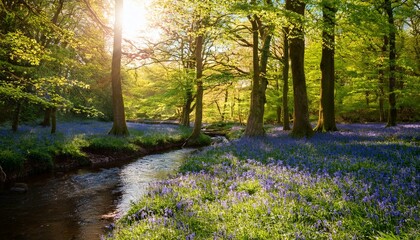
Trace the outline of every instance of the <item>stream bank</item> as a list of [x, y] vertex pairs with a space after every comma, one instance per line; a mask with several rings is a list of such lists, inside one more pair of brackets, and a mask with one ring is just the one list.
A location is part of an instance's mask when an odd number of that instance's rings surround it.
[[41, 239], [45, 240], [52, 239], [99, 239], [106, 231], [105, 226], [112, 222], [114, 216], [120, 216], [128, 210], [131, 202], [136, 201], [146, 192], [149, 183], [163, 178], [177, 170], [183, 159], [195, 149], [180, 149], [164, 153], [145, 156], [129, 163], [117, 162], [121, 164], [106, 168], [92, 167], [65, 172], [51, 176], [33, 176], [28, 183], [29, 190], [25, 195], [6, 191], [0, 192], [0, 239]]
[[138, 158], [152, 154], [160, 153], [181, 148], [185, 141], [184, 139], [177, 141], [163, 144], [155, 146], [139, 147], [137, 151], [111, 150], [94, 150], [84, 147], [83, 152], [86, 157], [80, 158], [75, 158], [67, 156], [59, 155], [54, 158], [52, 168], [48, 170], [40, 170], [38, 165], [36, 163], [29, 161], [25, 162], [23, 170], [11, 172], [6, 172], [7, 177], [4, 186], [6, 189], [12, 187], [15, 182], [24, 182], [33, 177], [39, 175], [54, 175], [58, 172], [60, 175], [64, 172], [74, 171], [81, 168], [96, 168], [118, 166], [128, 163]]

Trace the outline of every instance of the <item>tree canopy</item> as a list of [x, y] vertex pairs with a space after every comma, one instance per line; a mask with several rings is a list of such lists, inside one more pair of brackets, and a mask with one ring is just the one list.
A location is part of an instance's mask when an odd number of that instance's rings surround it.
[[[245, 136], [264, 135], [264, 124], [273, 123], [289, 125], [290, 120], [296, 135], [310, 135], [311, 123], [318, 121], [317, 130], [336, 130], [335, 122], [353, 122], [380, 121], [392, 126], [399, 122], [420, 120], [419, 108], [420, 70], [420, 10], [417, 1], [372, 0], [368, 1], [338, 0], [306, 0], [298, 11], [285, 5], [296, 6], [304, 2], [268, 0], [260, 1], [187, 0], [177, 1], [162, 0], [149, 2], [146, 10], [149, 27], [139, 31], [136, 38], [123, 32], [126, 26], [122, 25], [121, 67], [121, 90], [124, 97], [126, 117], [130, 120], [175, 120], [188, 127], [193, 118], [197, 127], [203, 122], [237, 122], [247, 125]], [[51, 108], [61, 115], [78, 115], [113, 120], [111, 85], [111, 65], [114, 4], [102, 0], [66, 1], [0, 1], [0, 108], [4, 113], [0, 118], [1, 122], [10, 121], [15, 131], [20, 121], [33, 121], [39, 118], [50, 119]], [[302, 65], [300, 72], [293, 70], [299, 61]], [[125, 18], [136, 18], [121, 11]], [[288, 90], [289, 83], [293, 85], [293, 91]], [[305, 81], [300, 81], [298, 75], [304, 76]]]

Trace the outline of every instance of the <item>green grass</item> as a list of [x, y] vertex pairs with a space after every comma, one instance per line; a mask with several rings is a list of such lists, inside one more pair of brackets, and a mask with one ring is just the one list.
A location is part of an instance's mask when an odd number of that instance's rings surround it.
[[130, 143], [130, 139], [126, 137], [122, 137], [112, 136], [106, 135], [108, 136], [93, 136], [88, 138], [87, 141], [88, 143], [86, 147], [88, 150], [101, 151], [119, 151], [134, 152], [138, 150], [139, 150], [139, 146], [136, 145], [132, 143]]
[[[23, 133], [17, 133], [7, 132], [0, 137], [0, 164], [5, 172], [21, 172], [26, 163], [32, 166], [35, 172], [44, 172], [53, 169], [55, 159], [61, 158], [78, 160], [81, 165], [88, 163], [87, 154], [89, 151], [97, 153], [104, 152], [117, 152], [132, 153], [140, 150], [140, 148], [147, 148], [185, 141], [191, 133], [191, 128], [180, 127], [170, 131], [166, 129], [153, 128], [142, 130], [130, 129], [130, 135], [126, 137], [118, 137], [105, 134], [92, 134], [88, 135], [81, 133], [65, 136], [60, 133], [52, 135], [43, 132], [31, 131]], [[200, 141], [204, 144], [209, 144], [209, 137], [203, 135]]]
[[86, 147], [90, 144], [88, 139], [87, 139], [84, 135], [80, 134], [79, 135], [75, 135], [69, 138], [63, 138], [57, 139], [52, 146], [51, 145], [49, 150], [53, 155], [53, 157], [57, 156], [82, 160], [86, 158], [87, 156], [85, 152], [84, 153], [82, 149]]

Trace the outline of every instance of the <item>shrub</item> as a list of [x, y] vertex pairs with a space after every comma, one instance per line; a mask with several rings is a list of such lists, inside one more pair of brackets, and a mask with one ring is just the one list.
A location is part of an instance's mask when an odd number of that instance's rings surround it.
[[53, 151], [56, 155], [73, 158], [80, 159], [84, 159], [87, 157], [85, 153], [83, 151], [82, 153], [82, 148], [88, 146], [88, 141], [82, 136], [84, 135], [77, 135], [72, 138], [64, 141], [65, 142], [55, 142], [55, 145], [50, 148], [50, 151]]
[[35, 169], [35, 171], [41, 171], [51, 170], [53, 167], [53, 158], [49, 152], [45, 149], [35, 149], [30, 151], [26, 154], [26, 158], [32, 163]]
[[24, 164], [25, 160], [24, 156], [16, 152], [14, 152], [10, 150], [0, 150], [0, 164], [4, 170], [4, 171], [8, 172], [13, 171], [18, 171], [22, 169]]

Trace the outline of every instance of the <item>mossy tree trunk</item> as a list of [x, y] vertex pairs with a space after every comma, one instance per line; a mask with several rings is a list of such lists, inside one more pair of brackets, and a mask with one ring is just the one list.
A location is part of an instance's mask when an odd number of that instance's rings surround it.
[[[313, 136], [313, 131], [309, 119], [308, 101], [304, 68], [304, 52], [305, 48], [304, 39], [303, 23], [301, 19], [295, 19], [293, 28], [290, 33], [291, 34], [290, 45], [290, 55], [292, 72], [294, 100], [294, 122], [292, 131], [292, 135], [296, 137]], [[305, 2], [298, 0], [286, 0], [286, 9], [291, 11], [303, 17], [305, 9]]]
[[334, 33], [335, 29], [335, 16], [337, 9], [328, 0], [324, 0], [323, 5], [323, 21], [322, 44], [322, 54], [320, 67], [321, 69], [321, 82], [320, 103], [318, 123], [314, 130], [319, 132], [336, 131], [337, 129], [335, 121], [334, 87], [335, 79], [334, 59], [335, 43], [335, 37]]
[[126, 123], [125, 116], [124, 105], [122, 93], [121, 78], [121, 61], [122, 51], [121, 47], [122, 43], [122, 28], [123, 0], [115, 0], [115, 13], [114, 36], [113, 51], [112, 62], [111, 77], [112, 83], [113, 123], [112, 129], [109, 132], [109, 134], [116, 135], [127, 135], [129, 134]]

